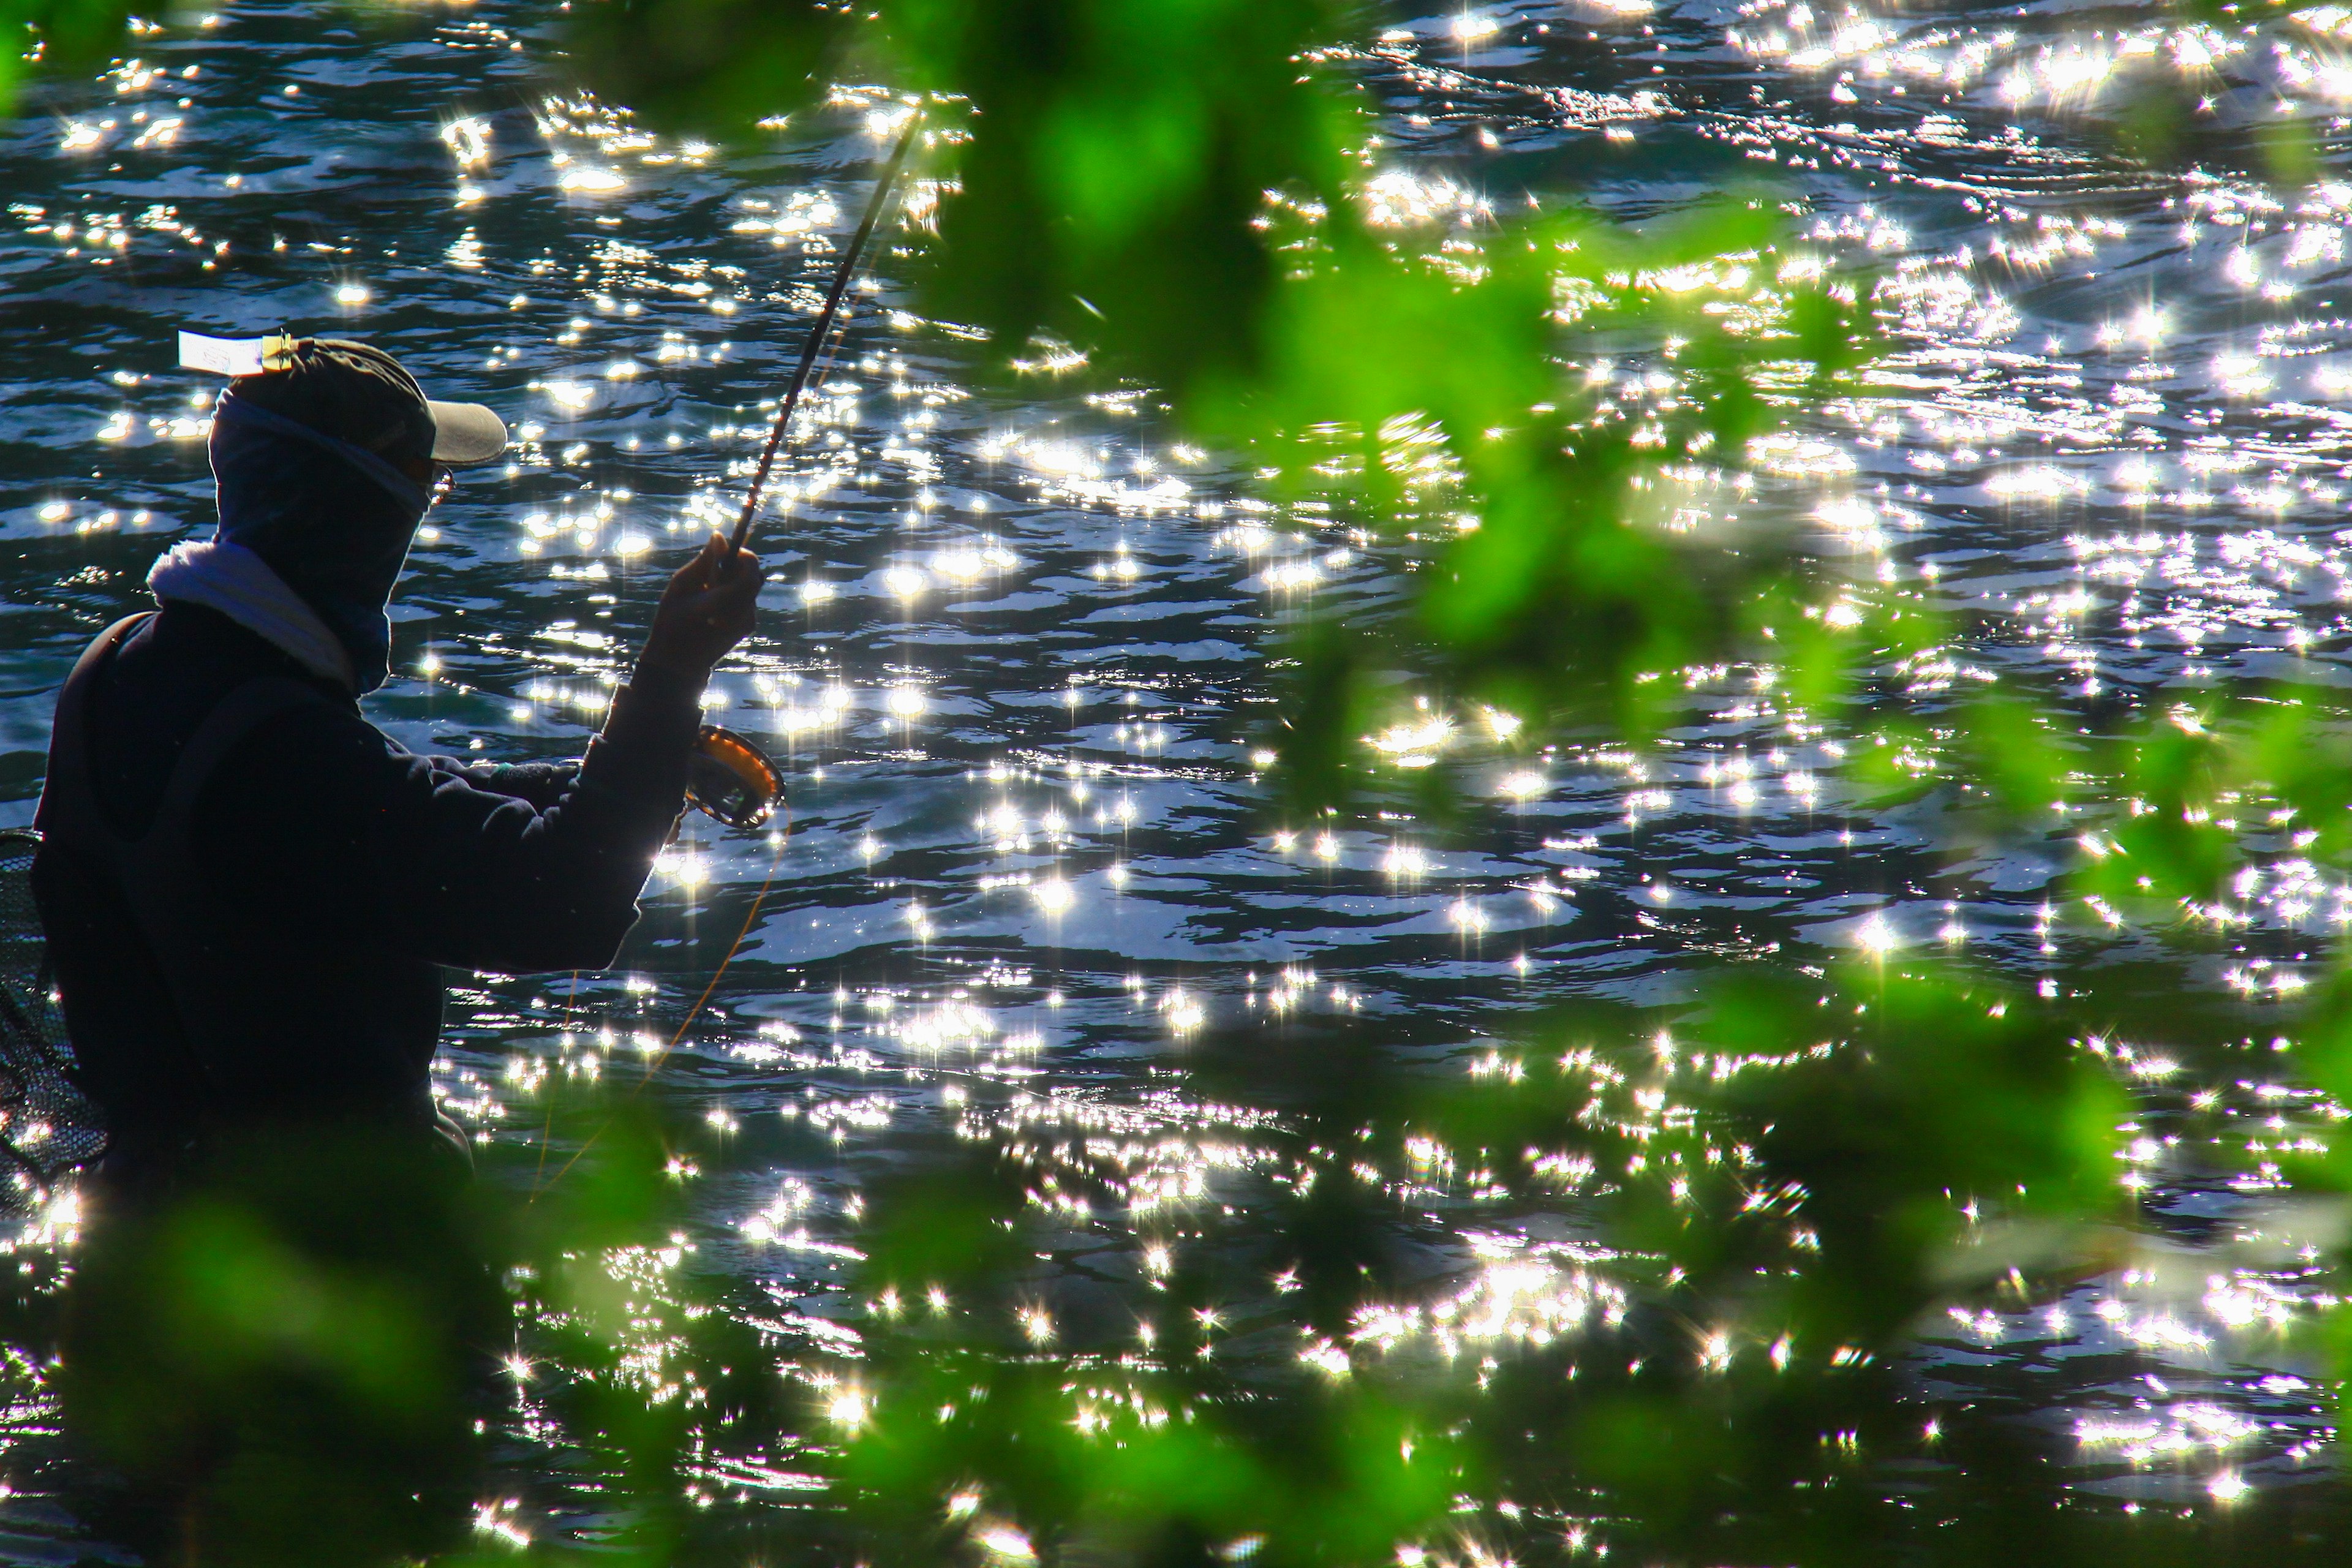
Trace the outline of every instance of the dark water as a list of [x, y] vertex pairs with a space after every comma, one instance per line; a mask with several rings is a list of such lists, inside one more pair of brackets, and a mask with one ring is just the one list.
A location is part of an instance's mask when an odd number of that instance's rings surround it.
[[[1399, 755], [1444, 754], [1487, 805], [1442, 837], [1404, 819], [1329, 836], [1282, 819], [1255, 778], [1273, 693], [1268, 632], [1396, 595], [1383, 548], [1322, 513], [1271, 510], [1153, 425], [1150, 401], [976, 389], [952, 328], [899, 314], [888, 256], [820, 395], [764, 544], [775, 582], [761, 631], [713, 685], [720, 719], [793, 759], [790, 838], [728, 836], [701, 821], [657, 874], [624, 973], [568, 982], [486, 976], [460, 989], [441, 1081], [485, 1139], [531, 1139], [541, 1077], [658, 1050], [748, 919], [741, 950], [659, 1081], [709, 1118], [694, 1256], [743, 1280], [784, 1364], [808, 1371], [855, 1352], [856, 1312], [840, 1289], [870, 1184], [921, 1152], [971, 1138], [1022, 1149], [1071, 1221], [1049, 1268], [1077, 1280], [1183, 1233], [1167, 1216], [1264, 1190], [1263, 1128], [1189, 1083], [1188, 1040], [1259, 1027], [1269, 1066], [1320, 1018], [1370, 1017], [1418, 1058], [1472, 1062], [1530, 1008], [1570, 995], [1664, 1002], [1710, 965], [1770, 950], [1959, 946], [2030, 978], [2098, 945], [2161, 957], [2162, 940], [2049, 901], [2053, 863], [2018, 853], [1938, 861], [1926, 821], [1857, 809], [1836, 775], [1855, 738], [1790, 716], [1753, 670], [1694, 678], [1706, 720], [1643, 752], [1524, 752], [1433, 690], [1428, 731], [1391, 736]], [[2347, 637], [2347, 423], [2340, 105], [2352, 92], [2340, 16], [2242, 35], [2060, 5], [1905, 15], [1624, 5], [1450, 11], [1394, 29], [1355, 58], [1391, 111], [1381, 211], [1422, 240], [1570, 192], [1641, 219], [1744, 179], [1776, 182], [1825, 265], [1878, 267], [1904, 397], [1802, 410], [1760, 449], [1753, 493], [1697, 500], [1793, 530], [1839, 569], [1971, 614], [1974, 635], [1910, 671], [1919, 687], [2058, 677], [2079, 701], [2165, 706], [2251, 676], [2337, 677]], [[0, 297], [12, 357], [1, 416], [0, 822], [30, 818], [56, 683], [95, 629], [135, 606], [152, 558], [210, 522], [200, 377], [173, 370], [173, 330], [341, 331], [394, 348], [436, 393], [495, 405], [523, 437], [512, 468], [470, 477], [432, 519], [397, 603], [396, 676], [371, 713], [407, 744], [508, 760], [577, 752], [669, 565], [725, 510], [879, 145], [851, 101], [743, 156], [654, 137], [569, 89], [540, 10], [483, 3], [376, 33], [336, 14], [252, 5], [152, 31], [109, 77], [40, 88], [6, 131]], [[2191, 1072], [2157, 1039], [2114, 1043], [2146, 1111], [2130, 1163], [2147, 1221], [2125, 1264], [2029, 1312], [1955, 1311], [1920, 1347], [1921, 1409], [1980, 1401], [2048, 1426], [2085, 1500], [2213, 1508], [2318, 1468], [2333, 1440], [2328, 1388], [2281, 1348], [2282, 1328], [2325, 1311], [2311, 1256], [2342, 1221], [2284, 1186], [2264, 1155], [2334, 1118], [2265, 1074], [2275, 1020], [2352, 906], [2280, 833], [2228, 908], [2223, 957], [2169, 959], [2244, 1009], [2243, 1058]], [[1552, 1205], [1434, 1171], [1430, 1278], [1361, 1341], [1501, 1342], [1604, 1305], [1625, 1288]], [[525, 1384], [495, 1524], [559, 1539], [595, 1521], [596, 1499], [533, 1421]], [[2211, 156], [2165, 174], [2126, 162], [2112, 133], [2133, 70], [2186, 84]], [[787, 1455], [711, 1455], [694, 1487], [787, 1510], [817, 1501]], [[27, 1479], [4, 1517], [14, 1561], [66, 1561], [81, 1527]], [[2321, 177], [2298, 192], [2271, 185], [2247, 125], [2307, 126]], [[37, 1447], [54, 1414], [27, 1378], [0, 1444]], [[618, 1262], [656, 1299], [679, 1252]], [[658, 1394], [672, 1346], [651, 1326], [638, 1370]], [[1591, 365], [1638, 403], [1651, 368]], [[60, 1222], [20, 1239], [30, 1255], [71, 1247]]]

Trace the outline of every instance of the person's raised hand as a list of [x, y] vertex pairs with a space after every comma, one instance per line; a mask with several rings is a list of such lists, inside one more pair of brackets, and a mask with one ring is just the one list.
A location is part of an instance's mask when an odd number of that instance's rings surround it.
[[752, 629], [764, 574], [758, 558], [750, 550], [735, 550], [730, 560], [727, 539], [715, 531], [700, 551], [673, 574], [661, 595], [640, 660], [700, 679]]

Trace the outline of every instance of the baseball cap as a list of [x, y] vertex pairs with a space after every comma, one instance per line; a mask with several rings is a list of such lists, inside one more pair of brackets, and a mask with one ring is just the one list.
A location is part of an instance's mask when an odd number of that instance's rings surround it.
[[347, 340], [305, 338], [272, 352], [264, 373], [238, 376], [232, 384], [236, 397], [397, 464], [423, 458], [455, 468], [490, 461], [505, 452], [509, 437], [503, 422], [487, 405], [429, 399], [415, 378], [391, 354], [373, 345]]

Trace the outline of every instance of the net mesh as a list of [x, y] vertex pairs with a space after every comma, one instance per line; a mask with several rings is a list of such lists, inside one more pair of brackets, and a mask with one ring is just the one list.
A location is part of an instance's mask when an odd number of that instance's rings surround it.
[[28, 830], [0, 830], [0, 1211], [15, 1206], [101, 1152], [105, 1140], [100, 1116], [75, 1082], [74, 1061], [48, 966], [44, 935], [31, 886], [31, 868], [40, 837]]

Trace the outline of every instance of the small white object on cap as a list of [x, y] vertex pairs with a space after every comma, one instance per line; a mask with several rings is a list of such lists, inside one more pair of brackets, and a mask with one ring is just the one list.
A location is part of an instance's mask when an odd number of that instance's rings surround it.
[[434, 461], [452, 466], [464, 466], [490, 461], [507, 450], [509, 434], [501, 419], [486, 405], [428, 400], [428, 408], [436, 428], [431, 457]]
[[255, 375], [284, 368], [295, 341], [287, 334], [272, 334], [255, 339], [225, 339], [183, 331], [178, 333], [180, 367], [235, 377]]

